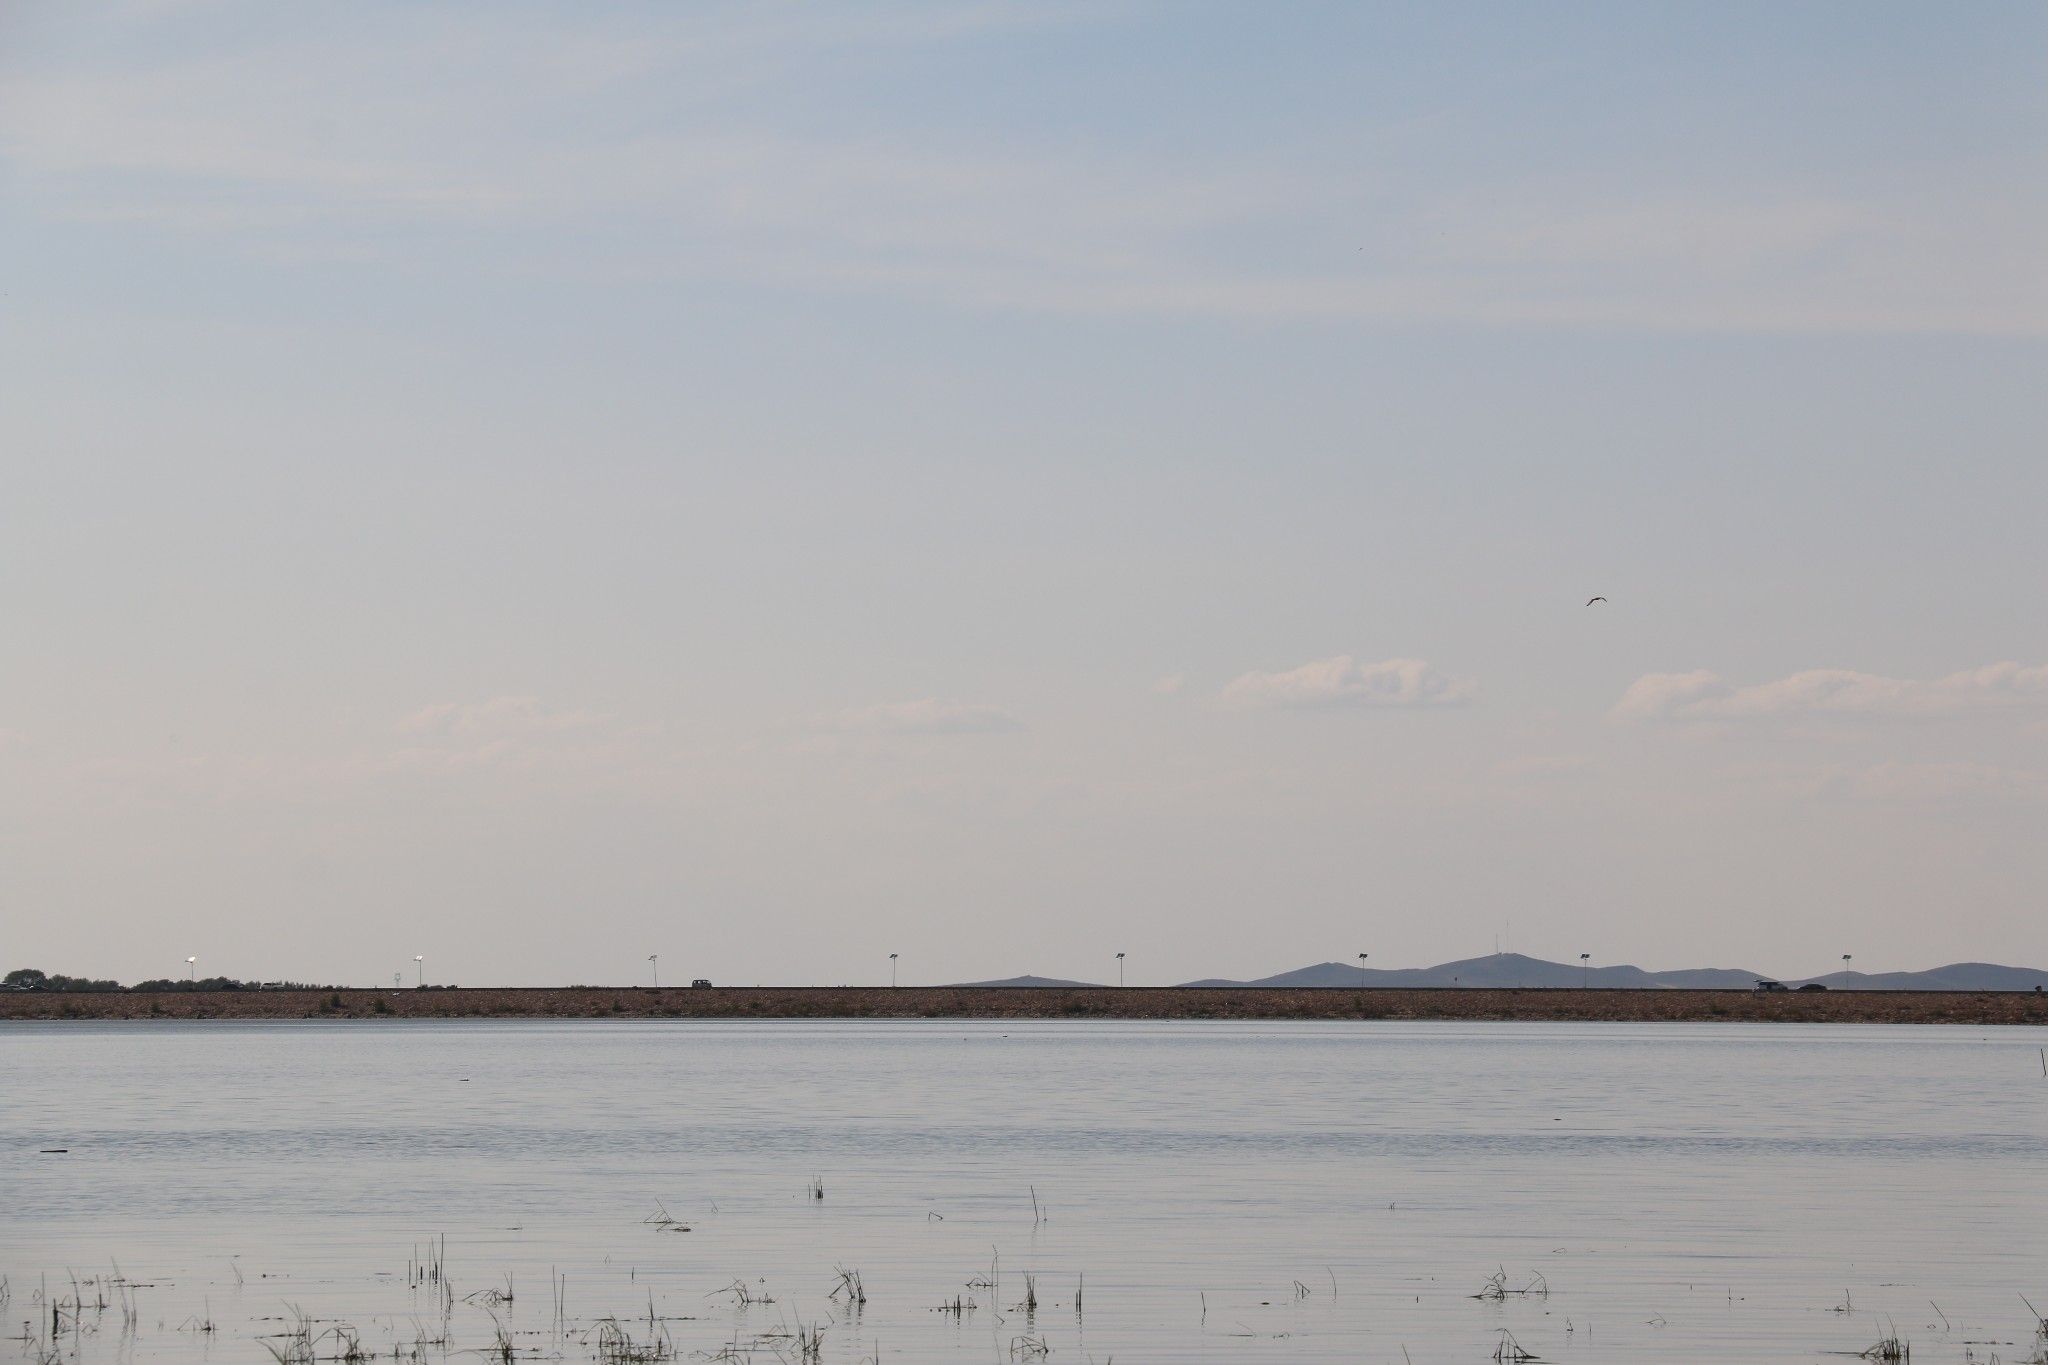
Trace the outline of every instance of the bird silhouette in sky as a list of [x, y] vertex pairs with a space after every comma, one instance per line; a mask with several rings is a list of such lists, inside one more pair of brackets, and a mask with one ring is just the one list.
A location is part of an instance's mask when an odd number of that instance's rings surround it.
[[1588, 599], [1586, 606], [1589, 607], [1595, 603], [1606, 602], [1608, 599], [1603, 596], [1595, 596]]

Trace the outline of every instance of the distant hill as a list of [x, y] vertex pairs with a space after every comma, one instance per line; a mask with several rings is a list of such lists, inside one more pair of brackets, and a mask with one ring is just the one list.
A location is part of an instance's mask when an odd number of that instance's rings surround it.
[[1611, 989], [1750, 988], [1758, 979], [1778, 979], [1793, 987], [1813, 980], [1832, 989], [1871, 990], [2028, 990], [2048, 986], [2048, 971], [1983, 963], [1957, 963], [1920, 972], [1881, 973], [1839, 972], [1813, 978], [1771, 978], [1766, 974], [1741, 969], [1705, 968], [1652, 972], [1630, 965], [1583, 967], [1577, 964], [1552, 962], [1512, 953], [1501, 953], [1423, 968], [1395, 969], [1362, 968], [1342, 962], [1325, 962], [1253, 980], [1208, 979], [1183, 983], [1192, 987], [1307, 987], [1553, 988], [1586, 986]]
[[1649, 973], [1656, 986], [1667, 988], [1710, 989], [1739, 987], [1748, 989], [1759, 979], [1770, 979], [1746, 970], [1718, 968], [1698, 968]]
[[1422, 968], [1394, 969], [1362, 968], [1341, 962], [1327, 962], [1249, 981], [1214, 979], [1187, 984], [1208, 986], [1297, 987], [1472, 987], [1476, 988], [1551, 987], [1654, 988], [1666, 985], [1701, 985], [1752, 986], [1758, 975], [1745, 971], [1709, 969], [1670, 974], [1687, 979], [1671, 982], [1629, 964], [1583, 968], [1578, 964], [1557, 963], [1513, 953], [1503, 953]]
[[961, 983], [955, 983], [961, 987], [979, 988], [1099, 988], [1099, 983], [1050, 978], [1032, 975], [1024, 975], [1006, 979]]
[[1810, 979], [1833, 989], [1868, 990], [2021, 990], [2048, 989], [2048, 971], [1986, 963], [1955, 963], [1918, 972], [1864, 973], [1851, 971], [1833, 973]]

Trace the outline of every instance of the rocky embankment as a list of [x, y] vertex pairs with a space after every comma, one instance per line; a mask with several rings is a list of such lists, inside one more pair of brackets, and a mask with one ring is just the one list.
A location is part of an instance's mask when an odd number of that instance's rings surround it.
[[194, 992], [0, 992], [0, 1020], [297, 1019], [391, 1020], [429, 1018], [679, 1018], [1233, 1019], [1618, 1021], [1623, 1022], [1708, 1021], [2000, 1024], [2048, 1024], [2048, 996], [2039, 993], [1869, 991], [1760, 994], [1721, 990], [1214, 988], [989, 988], [568, 987], [198, 991]]

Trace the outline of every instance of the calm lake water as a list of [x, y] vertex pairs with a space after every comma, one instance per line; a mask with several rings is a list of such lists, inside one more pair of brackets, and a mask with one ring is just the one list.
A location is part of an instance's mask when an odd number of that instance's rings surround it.
[[[84, 1330], [63, 1334], [64, 1359], [269, 1361], [261, 1342], [291, 1309], [355, 1329], [366, 1351], [440, 1358], [489, 1346], [502, 1322], [522, 1356], [591, 1359], [607, 1313], [642, 1342], [665, 1335], [681, 1358], [796, 1359], [795, 1325], [824, 1325], [823, 1361], [1061, 1361], [1486, 1362], [1511, 1337], [1547, 1362], [1794, 1361], [1860, 1351], [1896, 1330], [1918, 1362], [2024, 1360], [2036, 1348], [2022, 1292], [2048, 1310], [2048, 1031], [1850, 1026], [576, 1021], [0, 1025], [0, 1273], [8, 1277], [0, 1357], [39, 1358], [52, 1300], [83, 1286]], [[444, 1236], [450, 1293], [408, 1285], [408, 1262]], [[828, 1298], [841, 1266], [862, 1273], [868, 1302], [857, 1310]], [[1474, 1299], [1498, 1272], [1514, 1295]], [[644, 1221], [662, 1207], [689, 1232]], [[135, 1309], [124, 1325], [116, 1263]], [[718, 1292], [739, 1280], [761, 1304]], [[561, 1322], [548, 1287], [565, 1275]]]

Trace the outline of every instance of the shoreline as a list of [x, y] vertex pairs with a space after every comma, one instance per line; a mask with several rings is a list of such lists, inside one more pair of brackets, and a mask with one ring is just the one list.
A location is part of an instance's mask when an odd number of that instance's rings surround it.
[[1909, 1023], [2048, 1026], [2048, 994], [2029, 992], [1850, 991], [1765, 993], [1742, 990], [1528, 988], [1474, 988], [894, 987], [597, 987], [593, 986], [123, 992], [0, 992], [0, 1022], [41, 1020], [633, 1018], [732, 1019], [1042, 1019], [1444, 1020], [1448, 1021]]

